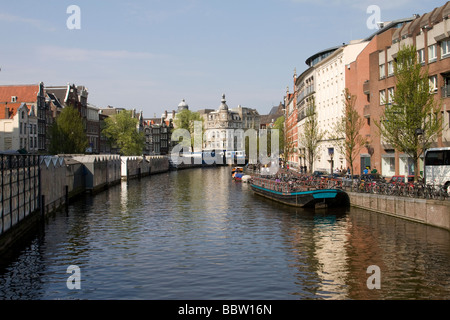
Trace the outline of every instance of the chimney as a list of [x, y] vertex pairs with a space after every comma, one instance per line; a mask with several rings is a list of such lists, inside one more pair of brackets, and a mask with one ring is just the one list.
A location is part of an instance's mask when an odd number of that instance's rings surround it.
[[5, 119], [9, 119], [9, 109], [7, 105], [6, 105], [4, 111], [5, 111], [5, 115], [4, 113], [5, 116]]

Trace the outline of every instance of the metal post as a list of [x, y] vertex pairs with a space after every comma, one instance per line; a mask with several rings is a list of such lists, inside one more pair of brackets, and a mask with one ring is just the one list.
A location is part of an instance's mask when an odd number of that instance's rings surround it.
[[42, 195], [40, 199], [40, 205], [41, 217], [44, 218], [45, 216], [45, 195]]
[[1, 179], [1, 183], [2, 201], [1, 199], [2, 204], [1, 215], [2, 224], [1, 235], [4, 231], [4, 156], [2, 155], [0, 155], [1, 167], [1, 175], [2, 175]]

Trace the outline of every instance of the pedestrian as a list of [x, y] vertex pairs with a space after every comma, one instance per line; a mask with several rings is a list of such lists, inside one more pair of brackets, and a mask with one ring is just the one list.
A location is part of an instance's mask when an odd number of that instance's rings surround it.
[[368, 167], [366, 167], [363, 172], [364, 174], [368, 174], [369, 170], [368, 172]]

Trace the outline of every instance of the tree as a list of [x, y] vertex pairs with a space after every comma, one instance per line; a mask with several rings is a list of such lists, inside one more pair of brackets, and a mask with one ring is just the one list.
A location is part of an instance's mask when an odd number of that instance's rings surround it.
[[344, 91], [344, 114], [341, 119], [337, 122], [331, 135], [331, 139], [336, 140], [336, 145], [339, 151], [344, 154], [351, 170], [352, 177], [354, 173], [354, 163], [359, 155], [362, 148], [368, 143], [368, 139], [360, 134], [360, 133], [364, 126], [364, 121], [359, 114], [355, 107], [356, 101], [356, 96], [351, 94], [347, 88]]
[[320, 130], [318, 123], [315, 101], [313, 96], [306, 107], [306, 114], [305, 121], [299, 134], [299, 143], [305, 148], [306, 154], [306, 158], [309, 165], [308, 170], [311, 173], [313, 170], [313, 165], [319, 149], [319, 144], [326, 134], [326, 130]]
[[85, 153], [88, 146], [88, 140], [84, 128], [82, 120], [78, 111], [70, 105], [64, 108], [51, 126], [49, 132], [50, 143], [49, 152], [53, 154], [74, 154]]
[[112, 145], [114, 145], [120, 149], [120, 154], [124, 156], [141, 155], [143, 151], [145, 141], [144, 132], [138, 132], [138, 119], [132, 117], [132, 111], [124, 110], [119, 113], [111, 116], [105, 119], [105, 126], [102, 132]]
[[422, 67], [418, 61], [416, 48], [413, 46], [403, 46], [398, 53], [397, 58], [394, 64], [394, 72], [396, 79], [396, 87], [393, 94], [390, 97], [392, 103], [386, 103], [384, 112], [381, 117], [379, 122], [375, 122], [383, 139], [397, 150], [406, 154], [414, 160], [415, 170], [415, 180], [417, 181], [419, 174], [419, 162], [420, 156], [431, 144], [443, 130], [443, 120], [440, 111], [441, 107], [434, 98], [434, 94], [430, 92], [430, 87], [428, 74], [428, 70]]
[[174, 120], [174, 127], [188, 130], [192, 135], [194, 132], [194, 127], [195, 121], [199, 121], [203, 122], [203, 119], [201, 115], [197, 112], [193, 112], [187, 109], [184, 109], [176, 115], [176, 117]]
[[[187, 109], [184, 109], [176, 115], [176, 117], [174, 120], [174, 130], [179, 129], [185, 129], [189, 131], [191, 138], [191, 147], [194, 147], [195, 129], [194, 131], [196, 122], [200, 122], [202, 123], [201, 134], [203, 133], [203, 117], [197, 112], [193, 112]], [[201, 137], [197, 137], [198, 141]]]

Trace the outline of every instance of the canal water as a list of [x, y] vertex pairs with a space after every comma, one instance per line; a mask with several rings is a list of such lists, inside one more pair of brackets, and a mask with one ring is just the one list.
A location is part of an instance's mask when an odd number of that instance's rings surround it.
[[[12, 254], [2, 257], [0, 265], [0, 299], [149, 299], [153, 300], [206, 299], [284, 300], [325, 299], [450, 299], [450, 232], [358, 209], [322, 209], [314, 211], [298, 209], [282, 206], [253, 194], [247, 184], [231, 181], [229, 167], [177, 171], [125, 182], [95, 196], [87, 196], [73, 202], [68, 209], [52, 215], [41, 229]], [[80, 289], [69, 289], [67, 285], [70, 276], [79, 276]], [[79, 273], [67, 273], [68, 266], [78, 266]], [[78, 282], [70, 278], [70, 285]]]

